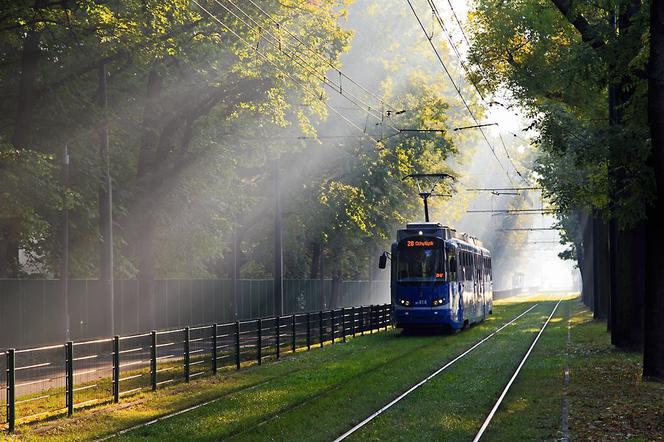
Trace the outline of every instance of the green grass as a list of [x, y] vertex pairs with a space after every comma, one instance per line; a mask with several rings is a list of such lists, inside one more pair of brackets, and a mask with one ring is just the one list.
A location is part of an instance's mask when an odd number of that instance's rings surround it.
[[[214, 377], [199, 378], [187, 385], [181, 384], [162, 389], [156, 393], [141, 393], [125, 400], [118, 405], [109, 405], [101, 408], [95, 407], [77, 413], [73, 419], [58, 419], [51, 422], [18, 426], [18, 435], [23, 440], [85, 440], [120, 430], [171, 412], [215, 398], [226, 396], [221, 402], [236, 413], [230, 420], [247, 415], [243, 422], [258, 422], [278, 412], [330, 391], [363, 373], [369, 373], [394, 359], [408, 359], [418, 358], [419, 353], [429, 347], [457, 350], [476, 340], [495, 327], [499, 319], [511, 318], [524, 309], [523, 305], [512, 305], [497, 309], [497, 315], [486, 323], [455, 336], [415, 336], [403, 337], [393, 332], [370, 335], [351, 340], [345, 344], [338, 344], [309, 352], [299, 352], [295, 355], [237, 372], [226, 372]], [[224, 429], [227, 433], [235, 431], [240, 427], [231, 425]], [[188, 413], [184, 420], [190, 420]]]
[[611, 440], [664, 440], [664, 383], [644, 382], [641, 377], [641, 369], [642, 357], [640, 353], [619, 351], [611, 346], [605, 323], [593, 320], [590, 312], [585, 311], [574, 318], [571, 337], [570, 362], [571, 369], [570, 384], [570, 428], [575, 439], [584, 440], [590, 439], [606, 441]]
[[[534, 303], [534, 298], [521, 298], [515, 303], [497, 302], [494, 316], [484, 323], [454, 335], [426, 335], [404, 336], [394, 331], [361, 337], [308, 352], [302, 352], [236, 372], [230, 370], [208, 377], [127, 398], [121, 404], [85, 409], [70, 419], [62, 418], [46, 423], [19, 426], [20, 440], [89, 440], [216, 398], [215, 403], [125, 434], [114, 440], [331, 440]], [[571, 376], [568, 391], [571, 440], [664, 440], [664, 385], [640, 381], [640, 355], [613, 351], [602, 323], [595, 322], [576, 299], [562, 302], [485, 434], [483, 440], [551, 440], [560, 439], [563, 366], [570, 364]], [[538, 307], [354, 434], [350, 440], [468, 440], [472, 439], [554, 305], [552, 298], [540, 299]], [[567, 324], [571, 324], [571, 345], [567, 345]]]
[[[554, 302], [544, 302], [513, 326], [509, 327], [482, 346], [424, 385], [352, 436], [349, 440], [401, 440], [405, 441], [452, 440], [472, 440], [492, 406], [540, 327], [553, 307]], [[521, 440], [537, 440], [527, 438]]]
[[[398, 343], [393, 340], [389, 333], [376, 334], [352, 340], [346, 344], [339, 343], [320, 350], [316, 348], [310, 352], [302, 352], [284, 357], [278, 361], [268, 362], [261, 366], [252, 365], [238, 372], [231, 370], [223, 370], [216, 376], [197, 378], [189, 384], [181, 384], [160, 389], [157, 393], [146, 392], [122, 399], [120, 404], [99, 408], [91, 408], [76, 414], [74, 419], [58, 419], [46, 424], [42, 423], [18, 426], [18, 435], [22, 439], [33, 440], [86, 440], [110, 432], [117, 431], [164, 414], [235, 392], [244, 390], [263, 383], [310, 370], [327, 362], [329, 358], [342, 361], [347, 358], [354, 359], [357, 353], [375, 356], [382, 351], [405, 351], [409, 349], [400, 349]], [[413, 342], [416, 346], [428, 343], [426, 337]]]
[[534, 440], [560, 440], [563, 435], [562, 430], [563, 373], [567, 356], [567, 333], [569, 320], [574, 315], [578, 315], [583, 308], [577, 300], [569, 300], [561, 303], [556, 313], [551, 320], [509, 391], [484, 435], [482, 440], [493, 441]]

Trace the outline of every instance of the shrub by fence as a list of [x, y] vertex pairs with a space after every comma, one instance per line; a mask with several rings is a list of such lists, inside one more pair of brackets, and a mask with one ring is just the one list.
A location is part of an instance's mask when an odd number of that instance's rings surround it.
[[71, 416], [77, 409], [102, 403], [119, 402], [124, 397], [140, 391], [153, 390], [175, 382], [187, 382], [196, 377], [215, 373], [224, 366], [240, 370], [243, 363], [254, 361], [260, 365], [265, 358], [279, 358], [283, 353], [294, 352], [299, 348], [322, 347], [325, 342], [345, 342], [347, 337], [387, 328], [390, 323], [390, 304], [382, 304], [302, 313], [217, 324], [218, 323], [85, 341], [20, 350], [10, 349], [0, 359], [0, 392], [5, 400], [0, 413], [0, 423], [13, 433], [17, 423], [28, 420], [36, 420], [64, 414]]

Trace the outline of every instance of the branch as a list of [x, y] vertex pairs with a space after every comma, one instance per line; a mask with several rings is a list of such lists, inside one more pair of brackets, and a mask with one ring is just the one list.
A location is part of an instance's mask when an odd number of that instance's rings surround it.
[[553, 3], [563, 15], [577, 30], [580, 34], [584, 42], [589, 43], [592, 48], [599, 49], [605, 46], [605, 42], [595, 31], [583, 15], [574, 13], [573, 9], [573, 0], [551, 0]]

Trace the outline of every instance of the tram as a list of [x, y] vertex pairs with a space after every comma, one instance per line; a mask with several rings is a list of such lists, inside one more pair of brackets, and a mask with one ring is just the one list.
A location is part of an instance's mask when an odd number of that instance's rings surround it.
[[392, 245], [390, 254], [386, 252], [380, 257], [379, 268], [386, 268], [388, 254], [391, 259], [391, 295], [393, 322], [397, 328], [407, 329], [428, 327], [445, 328], [456, 330], [484, 320], [492, 312], [493, 302], [493, 293], [491, 255], [478, 239], [437, 223], [436, 222], [408, 223], [406, 228], [397, 230], [397, 240]]

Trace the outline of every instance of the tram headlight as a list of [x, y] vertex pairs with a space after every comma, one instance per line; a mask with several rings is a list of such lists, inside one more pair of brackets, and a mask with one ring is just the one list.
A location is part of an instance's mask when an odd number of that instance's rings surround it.
[[437, 299], [433, 300], [433, 306], [439, 306], [443, 304], [443, 299]]
[[406, 306], [406, 307], [410, 306], [410, 302], [411, 301], [402, 299], [399, 301], [402, 306]]

